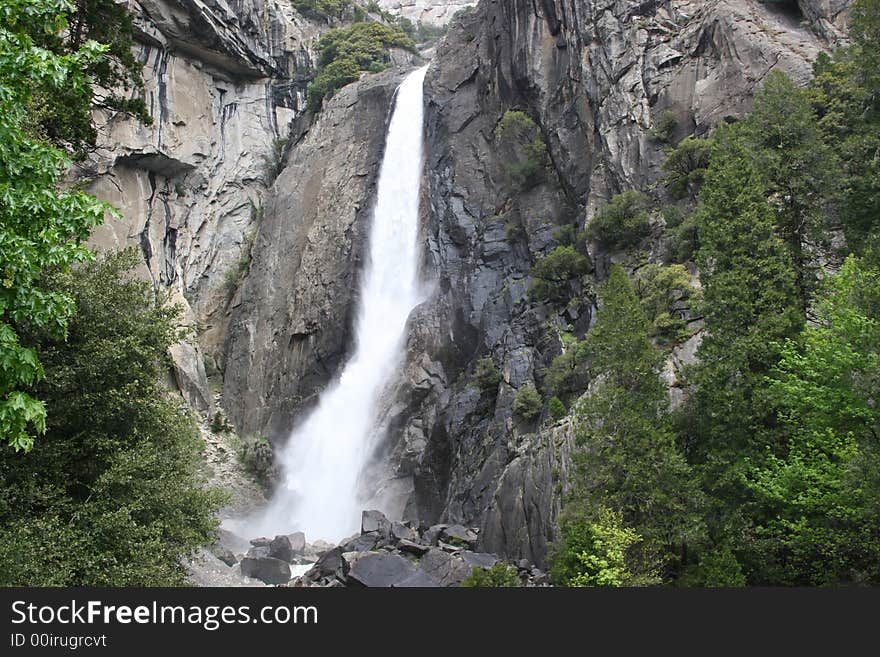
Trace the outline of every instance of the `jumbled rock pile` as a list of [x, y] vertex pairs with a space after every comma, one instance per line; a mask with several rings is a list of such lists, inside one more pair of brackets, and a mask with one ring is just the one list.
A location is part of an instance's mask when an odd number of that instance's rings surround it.
[[[335, 546], [319, 541], [309, 545], [301, 532], [269, 538], [252, 539], [246, 553], [237, 557], [223, 547], [214, 553], [231, 567], [240, 569], [241, 575], [267, 584], [297, 587], [457, 587], [478, 567], [490, 568], [501, 560], [497, 555], [475, 552], [479, 531], [459, 525], [416, 526], [409, 522], [391, 522], [380, 511], [363, 511], [361, 532]], [[526, 561], [514, 563], [523, 586], [545, 586], [549, 584], [547, 575]]]

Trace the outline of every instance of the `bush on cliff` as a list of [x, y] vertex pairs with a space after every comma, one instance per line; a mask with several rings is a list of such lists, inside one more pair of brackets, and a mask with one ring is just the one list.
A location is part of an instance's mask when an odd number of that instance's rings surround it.
[[375, 22], [360, 22], [347, 27], [330, 30], [322, 36], [317, 45], [319, 54], [318, 73], [308, 90], [308, 109], [313, 112], [320, 111], [324, 98], [331, 96], [338, 89], [357, 80], [362, 72], [367, 71], [377, 72], [385, 67], [390, 59], [389, 51], [392, 47], [415, 51], [415, 45], [410, 37], [398, 28]]

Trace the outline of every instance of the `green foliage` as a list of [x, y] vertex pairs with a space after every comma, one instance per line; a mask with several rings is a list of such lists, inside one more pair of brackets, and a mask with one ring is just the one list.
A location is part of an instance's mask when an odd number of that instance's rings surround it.
[[[343, 17], [348, 11], [352, 9], [354, 3], [350, 0], [295, 0], [294, 7], [305, 16], [327, 20], [332, 18], [339, 19]], [[369, 9], [369, 3], [366, 9]]]
[[461, 587], [522, 587], [522, 582], [519, 576], [516, 568], [504, 562], [498, 562], [490, 568], [476, 567], [466, 579], [461, 583]]
[[663, 164], [663, 168], [667, 173], [666, 183], [668, 188], [673, 196], [680, 199], [685, 197], [696, 198], [696, 193], [702, 183], [710, 159], [712, 144], [711, 140], [688, 137], [681, 142], [675, 149], [671, 151]]
[[767, 77], [762, 88], [756, 95], [753, 112], [731, 130], [752, 158], [775, 216], [776, 232], [786, 245], [795, 272], [795, 283], [802, 309], [806, 309], [816, 285], [819, 259], [815, 247], [822, 244], [827, 226], [829, 192], [837, 185], [833, 175], [838, 168], [836, 155], [822, 140], [816, 116], [810, 104], [809, 96], [781, 71], [773, 71]]
[[497, 394], [498, 387], [501, 382], [502, 378], [501, 374], [491, 357], [485, 357], [478, 360], [475, 367], [474, 376], [474, 381], [482, 394]]
[[590, 347], [587, 342], [575, 340], [566, 345], [562, 353], [554, 358], [545, 373], [544, 384], [549, 392], [553, 394], [569, 400], [586, 390], [590, 380], [588, 365], [590, 354]]
[[653, 125], [649, 132], [650, 137], [654, 140], [663, 143], [668, 143], [671, 141], [679, 123], [679, 116], [677, 112], [671, 109], [666, 109], [653, 121]]
[[635, 530], [625, 526], [621, 514], [600, 506], [593, 516], [576, 518], [569, 517], [563, 520], [560, 529], [560, 539], [552, 546], [550, 558], [551, 562], [550, 578], [552, 583], [558, 586], [579, 587], [613, 587], [647, 585], [658, 582], [656, 576], [635, 558], [634, 549], [642, 540]]
[[278, 475], [273, 449], [271, 444], [265, 436], [257, 435], [243, 439], [239, 454], [239, 459], [245, 470], [267, 491], [271, 490]]
[[770, 453], [749, 479], [764, 514], [755, 528], [756, 555], [753, 578], [758, 581], [800, 585], [827, 585], [880, 580], [880, 537], [876, 530], [880, 521], [880, 509], [876, 502], [880, 493], [880, 447], [877, 443], [880, 414], [874, 399], [880, 386], [880, 272], [851, 257], [838, 274], [828, 279], [816, 309], [817, 322], [806, 327], [799, 339], [786, 341], [778, 366], [774, 369], [767, 393], [777, 411], [788, 444], [778, 455]]
[[224, 286], [226, 290], [227, 300], [231, 300], [240, 287], [243, 280], [249, 271], [250, 265], [250, 249], [246, 248], [237, 262], [227, 270], [224, 276]]
[[543, 405], [543, 400], [533, 383], [527, 383], [518, 389], [513, 405], [514, 414], [527, 421], [531, 421], [535, 419], [540, 415]]
[[621, 249], [637, 246], [642, 240], [650, 235], [651, 229], [649, 220], [652, 203], [650, 198], [645, 194], [635, 191], [627, 191], [612, 198], [596, 215], [587, 227], [587, 235], [588, 239], [599, 242], [610, 248]]
[[572, 246], [560, 246], [555, 248], [547, 255], [539, 258], [529, 274], [535, 279], [529, 292], [537, 301], [564, 304], [571, 298], [571, 283], [575, 280], [584, 276], [590, 269], [589, 260]]
[[399, 28], [375, 22], [357, 22], [350, 26], [330, 30], [321, 37], [317, 45], [317, 49], [319, 53], [318, 74], [308, 89], [308, 109], [313, 112], [320, 111], [324, 98], [331, 96], [338, 89], [358, 79], [362, 71], [378, 70], [376, 66], [382, 66], [389, 61], [389, 49], [394, 47], [415, 51], [415, 46], [411, 38]]
[[125, 5], [109, 0], [80, 0], [43, 2], [40, 10], [22, 20], [22, 13], [35, 3], [28, 1], [11, 3], [6, 16], [15, 31], [28, 34], [36, 45], [59, 57], [73, 56], [93, 48], [95, 43], [103, 43], [101, 56], [81, 59], [79, 64], [84, 75], [84, 84], [61, 84], [50, 90], [42, 86], [36, 88], [28, 106], [33, 122], [33, 135], [45, 137], [57, 146], [64, 148], [80, 159], [94, 146], [97, 133], [92, 121], [92, 109], [96, 107], [129, 114], [146, 124], [153, 122], [143, 99], [142, 63], [135, 57], [132, 18]]
[[506, 167], [507, 174], [513, 184], [524, 192], [544, 181], [547, 163], [547, 148], [539, 127], [532, 118], [522, 111], [509, 110], [504, 114], [495, 131], [495, 136], [508, 151], [510, 160]]
[[0, 564], [0, 585], [131, 586], [181, 585], [186, 580], [181, 561], [212, 539], [217, 522], [215, 514], [224, 499], [219, 493], [204, 489], [199, 473], [202, 446], [194, 420], [161, 382], [168, 368], [167, 348], [183, 336], [177, 325], [180, 309], [158, 303], [150, 284], [132, 279], [129, 272], [139, 259], [132, 250], [54, 277], [50, 283], [74, 299], [78, 312], [69, 325], [67, 340], [41, 334], [38, 350], [47, 375], [36, 391], [49, 409], [46, 437], [40, 448], [27, 453], [0, 451]]
[[550, 397], [548, 404], [548, 409], [553, 419], [558, 421], [564, 418], [567, 414], [568, 410], [564, 402], [557, 396]]
[[641, 301], [642, 307], [649, 321], [653, 324], [652, 335], [657, 337], [661, 342], [668, 343], [681, 342], [689, 337], [685, 321], [681, 315], [683, 309], [688, 307], [700, 297], [692, 284], [690, 275], [684, 266], [678, 264], [667, 266], [648, 264], [638, 270], [635, 279], [635, 290]]
[[596, 324], [586, 337], [587, 350], [593, 355], [590, 370], [598, 385], [575, 407], [573, 415], [580, 449], [575, 457], [576, 471], [571, 498], [566, 502], [566, 510], [578, 525], [598, 518], [600, 507], [606, 507], [621, 515], [625, 525], [635, 530], [641, 538], [638, 550], [639, 573], [656, 572], [669, 578], [689, 546], [703, 539], [699, 517], [701, 498], [689, 467], [677, 446], [668, 419], [668, 396], [658, 374], [662, 356], [654, 349], [649, 338], [650, 325], [630, 282], [623, 269], [616, 265], [600, 293], [601, 305]]
[[83, 244], [93, 227], [100, 223], [109, 207], [87, 194], [71, 191], [59, 191], [60, 182], [70, 163], [63, 153], [29, 132], [27, 109], [39, 99], [67, 89], [85, 93], [89, 83], [83, 69], [96, 62], [107, 49], [89, 41], [75, 53], [59, 56], [39, 47], [30, 34], [54, 35], [66, 25], [63, 13], [70, 7], [66, 3], [20, 0], [0, 6], [0, 440], [18, 450], [30, 450], [34, 436], [46, 428], [46, 406], [28, 390], [45, 374], [35, 349], [23, 336], [24, 331], [40, 330], [62, 339], [74, 309], [73, 299], [44, 279], [46, 271], [66, 268], [91, 256]]

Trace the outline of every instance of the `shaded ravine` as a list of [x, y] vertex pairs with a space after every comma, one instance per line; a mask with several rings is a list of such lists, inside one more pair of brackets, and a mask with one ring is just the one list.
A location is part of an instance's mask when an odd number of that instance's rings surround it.
[[316, 407], [294, 431], [277, 457], [283, 475], [268, 508], [249, 522], [252, 534], [277, 534], [298, 530], [313, 538], [337, 541], [359, 529], [362, 494], [358, 480], [377, 440], [376, 420], [380, 397], [401, 365], [407, 320], [411, 312], [425, 297], [420, 283], [418, 229], [423, 133], [423, 85], [426, 67], [412, 72], [400, 86], [387, 136], [369, 242], [369, 254], [361, 284], [354, 352], [339, 376], [322, 394]]

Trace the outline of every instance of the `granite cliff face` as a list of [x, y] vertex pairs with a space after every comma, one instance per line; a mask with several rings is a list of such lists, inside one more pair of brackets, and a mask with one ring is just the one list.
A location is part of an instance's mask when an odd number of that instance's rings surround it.
[[447, 25], [458, 11], [471, 7], [476, 4], [476, 0], [378, 0], [378, 4], [385, 9], [393, 13], [404, 17], [416, 24], [420, 23], [432, 26], [442, 26]]
[[153, 281], [157, 289], [168, 288], [186, 310], [188, 321], [200, 327], [199, 344], [181, 344], [174, 353], [178, 383], [190, 402], [201, 410], [211, 409], [202, 355], [211, 369], [220, 363], [226, 328], [227, 297], [241, 263], [246, 261], [265, 196], [276, 175], [289, 131], [289, 123], [304, 112], [307, 74], [312, 67], [314, 44], [328, 25], [307, 20], [283, 0], [245, 0], [229, 2], [193, 0], [134, 0], [128, 4], [136, 23], [137, 56], [144, 63], [145, 97], [154, 123], [147, 127], [123, 115], [99, 115], [100, 149], [74, 173], [88, 181], [89, 191], [117, 206], [125, 219], [105, 223], [92, 238], [99, 248], [139, 247], [144, 257], [143, 276]]

